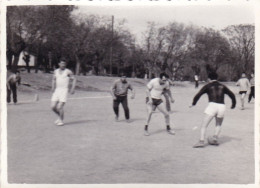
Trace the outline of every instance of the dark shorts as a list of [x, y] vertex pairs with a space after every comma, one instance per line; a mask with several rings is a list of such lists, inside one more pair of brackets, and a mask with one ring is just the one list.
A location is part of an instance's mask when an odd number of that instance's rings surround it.
[[[152, 102], [153, 110], [155, 110], [157, 106], [161, 104], [162, 103], [163, 103], [162, 99], [156, 99], [152, 98]], [[149, 97], [146, 97], [146, 103], [148, 103], [149, 99]]]
[[242, 94], [240, 95], [245, 94], [248, 92], [246, 91], [240, 91], [239, 94]]

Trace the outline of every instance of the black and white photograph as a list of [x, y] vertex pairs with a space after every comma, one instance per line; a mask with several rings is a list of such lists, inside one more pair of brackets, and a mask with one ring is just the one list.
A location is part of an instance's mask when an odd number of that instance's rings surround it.
[[257, 67], [257, 39], [260, 22], [256, 17], [259, 4], [255, 1], [222, 1], [218, 4], [211, 1], [144, 1], [130, 1], [126, 2], [114, 1], [29, 1], [3, 0], [1, 10], [1, 177], [1, 187], [90, 187], [94, 186], [143, 187], [231, 187], [248, 187], [257, 188], [259, 184], [259, 147], [258, 96]]

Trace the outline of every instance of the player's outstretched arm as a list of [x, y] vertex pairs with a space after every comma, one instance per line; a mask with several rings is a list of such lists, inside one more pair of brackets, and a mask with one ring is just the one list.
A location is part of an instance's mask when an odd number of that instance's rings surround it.
[[56, 87], [56, 79], [55, 72], [52, 79], [52, 88], [51, 90], [53, 93]]
[[208, 84], [206, 85], [202, 88], [201, 89], [195, 96], [193, 99], [192, 106], [195, 106], [198, 101], [202, 95], [206, 93], [207, 92]]
[[135, 97], [135, 91], [133, 87], [131, 90], [132, 95], [131, 98], [132, 99], [136, 98]]
[[236, 86], [239, 86], [240, 85], [240, 81], [239, 79], [236, 83]]
[[113, 97], [113, 100], [116, 100], [115, 92], [116, 88], [116, 82], [114, 82], [112, 87], [110, 89], [111, 96]]
[[147, 104], [151, 104], [152, 102], [151, 93], [150, 95], [151, 88], [150, 90], [147, 86], [146, 93], [146, 97], [147, 95], [148, 100]]
[[10, 82], [12, 78], [12, 75], [8, 77], [7, 82], [7, 89], [10, 90]]
[[76, 93], [75, 92], [76, 82], [77, 82], [76, 77], [72, 75], [71, 78], [72, 82], [72, 86], [70, 92], [72, 94]]
[[250, 89], [251, 85], [248, 79], [247, 79], [248, 91]]
[[234, 93], [226, 87], [225, 86], [225, 91], [224, 89], [225, 94], [226, 94], [231, 98], [232, 102], [231, 110], [232, 109], [234, 109], [236, 105], [236, 99]]

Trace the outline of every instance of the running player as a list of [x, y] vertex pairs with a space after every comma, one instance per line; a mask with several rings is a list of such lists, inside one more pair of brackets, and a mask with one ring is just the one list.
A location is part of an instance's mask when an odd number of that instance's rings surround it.
[[13, 96], [13, 101], [15, 105], [17, 102], [17, 82], [19, 86], [21, 82], [20, 72], [18, 70], [14, 73], [13, 73], [8, 77], [7, 82], [7, 103], [10, 103], [11, 101], [11, 93]]
[[254, 73], [252, 73], [251, 76], [250, 83], [251, 87], [249, 96], [248, 101], [249, 104], [253, 96], [254, 99], [255, 97], [255, 80]]
[[[165, 109], [165, 107], [161, 98], [162, 95], [165, 90], [169, 90], [169, 83], [167, 80], [167, 76], [165, 73], [161, 73], [159, 78], [155, 78], [150, 81], [147, 85], [147, 92], [146, 90], [147, 96], [146, 100], [148, 113], [147, 120], [147, 124], [146, 124], [144, 129], [145, 129], [144, 135], [147, 136], [149, 136], [148, 128], [151, 118], [152, 114], [155, 110], [157, 108], [164, 116], [165, 117], [166, 129], [168, 133], [174, 135], [175, 133], [170, 127], [170, 118], [169, 114]], [[170, 98], [172, 103], [174, 102], [174, 99], [172, 97], [171, 93], [166, 91]]]
[[242, 73], [241, 78], [237, 81], [236, 85], [239, 86], [240, 86], [240, 90], [239, 93], [241, 96], [241, 110], [242, 110], [246, 109], [244, 107], [244, 103], [245, 97], [247, 92], [250, 87], [250, 83], [248, 79], [246, 78], [246, 74], [244, 73]]
[[209, 102], [208, 106], [205, 111], [205, 117], [204, 119], [201, 127], [200, 138], [199, 142], [197, 143], [193, 146], [194, 148], [203, 147], [205, 146], [205, 141], [206, 130], [209, 124], [214, 117], [215, 117], [216, 121], [215, 132], [213, 138], [208, 138], [213, 140], [208, 142], [213, 145], [218, 145], [218, 138], [221, 130], [221, 126], [224, 118], [225, 107], [224, 100], [224, 95], [226, 94], [231, 98], [232, 102], [231, 110], [232, 109], [234, 109], [236, 105], [236, 101], [235, 96], [226, 86], [222, 84], [217, 81], [218, 76], [216, 73], [212, 72], [213, 73], [209, 73], [208, 77], [209, 79], [209, 83], [202, 88], [196, 95], [193, 100], [192, 106], [195, 106], [200, 97], [204, 94], [208, 94]]
[[195, 84], [195, 88], [198, 88], [199, 84], [199, 78], [197, 74], [194, 76]]
[[[60, 126], [64, 125], [63, 118], [64, 120], [64, 112], [63, 108], [67, 100], [68, 91], [69, 92], [72, 94], [74, 94], [76, 83], [76, 79], [73, 75], [72, 71], [66, 68], [66, 62], [62, 61], [60, 61], [59, 66], [59, 68], [54, 71], [54, 73], [52, 83], [52, 90], [53, 94], [51, 100], [52, 101], [51, 106], [52, 110], [57, 114], [59, 118], [55, 121], [55, 124]], [[72, 85], [70, 91], [69, 90], [69, 84], [71, 79], [72, 81]]]
[[130, 115], [127, 98], [128, 90], [129, 88], [132, 92], [131, 100], [132, 99], [134, 99], [135, 95], [135, 91], [132, 86], [126, 79], [126, 77], [124, 73], [121, 73], [121, 78], [115, 81], [112, 87], [111, 88], [111, 94], [113, 98], [113, 109], [116, 116], [115, 115], [115, 120], [118, 121], [119, 115], [119, 104], [121, 103], [123, 107], [126, 121], [129, 122]]

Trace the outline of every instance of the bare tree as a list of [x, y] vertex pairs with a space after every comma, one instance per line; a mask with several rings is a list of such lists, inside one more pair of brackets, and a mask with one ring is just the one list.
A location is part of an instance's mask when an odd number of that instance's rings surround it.
[[249, 73], [254, 69], [254, 63], [255, 43], [255, 27], [252, 25], [233, 25], [224, 29], [223, 31], [226, 35], [231, 46], [234, 59], [236, 61], [236, 65], [241, 70], [236, 73], [240, 75], [242, 71]]

